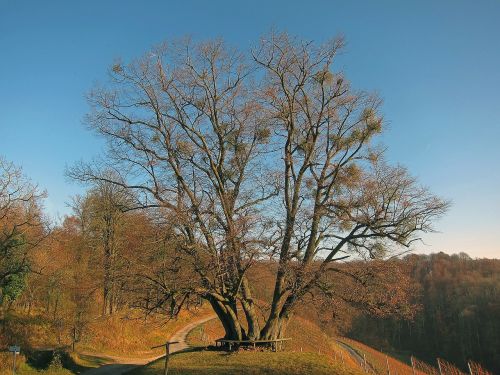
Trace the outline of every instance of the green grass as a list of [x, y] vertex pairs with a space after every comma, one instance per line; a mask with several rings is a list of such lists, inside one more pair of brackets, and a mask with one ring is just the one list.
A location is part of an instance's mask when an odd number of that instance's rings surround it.
[[[293, 375], [305, 374], [330, 375], [355, 375], [359, 373], [348, 368], [333, 364], [326, 356], [313, 353], [298, 353], [284, 352], [280, 353], [244, 351], [230, 353], [214, 351], [195, 351], [175, 354], [170, 357], [169, 375], [183, 374], [188, 375], [231, 375], [235, 374], [246, 375], [254, 374]], [[164, 360], [161, 359], [145, 367], [132, 371], [130, 375], [163, 375]]]
[[[59, 352], [59, 357], [61, 362], [55, 364], [52, 360], [52, 354], [49, 350], [44, 352], [39, 352], [28, 361], [25, 355], [21, 355], [16, 358], [16, 375], [71, 375], [80, 373], [85, 370], [94, 367], [98, 367], [103, 363], [99, 358], [90, 356], [79, 356], [73, 353]], [[9, 353], [0, 353], [0, 375], [12, 375], [12, 355]]]
[[103, 365], [109, 364], [109, 360], [102, 358], [98, 356], [85, 354], [72, 354], [71, 357], [73, 360], [73, 365], [69, 367], [76, 372], [85, 369], [91, 368], [95, 368], [99, 367]]
[[[51, 368], [44, 370], [38, 370], [31, 367], [25, 363], [21, 363], [16, 369], [16, 375], [74, 375], [74, 373], [66, 369], [62, 368]], [[0, 375], [12, 375], [12, 369], [4, 369], [0, 371]]]

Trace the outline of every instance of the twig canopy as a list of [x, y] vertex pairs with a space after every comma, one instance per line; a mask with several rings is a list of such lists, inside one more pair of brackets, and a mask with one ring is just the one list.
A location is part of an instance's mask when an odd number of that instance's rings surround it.
[[[306, 294], [325, 291], [324, 275], [340, 261], [352, 255], [364, 259], [386, 259], [409, 247], [421, 234], [432, 230], [431, 222], [446, 211], [449, 204], [422, 187], [400, 166], [390, 166], [384, 161], [382, 150], [372, 146], [372, 139], [383, 130], [384, 121], [380, 111], [381, 101], [376, 95], [353, 89], [341, 72], [334, 71], [334, 63], [344, 41], [336, 39], [320, 45], [283, 34], [270, 34], [247, 55], [229, 47], [219, 40], [196, 44], [189, 40], [159, 47], [146, 56], [127, 65], [119, 62], [111, 66], [109, 83], [92, 91], [88, 98], [93, 111], [87, 116], [88, 126], [107, 140], [107, 153], [94, 163], [76, 165], [68, 174], [84, 182], [105, 181], [128, 189], [133, 199], [132, 208], [151, 208], [173, 223], [176, 245], [190, 262], [197, 279], [192, 281], [190, 290], [208, 300], [223, 323], [228, 340], [280, 338], [289, 315]], [[259, 318], [248, 275], [254, 263], [266, 259], [276, 265], [273, 294], [263, 318]], [[246, 317], [243, 324], [238, 306]]]

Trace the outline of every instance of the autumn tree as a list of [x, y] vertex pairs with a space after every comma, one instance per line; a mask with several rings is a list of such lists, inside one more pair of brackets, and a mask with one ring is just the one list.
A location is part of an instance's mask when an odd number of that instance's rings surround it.
[[[107, 140], [107, 154], [96, 163], [76, 165], [69, 173], [73, 178], [86, 182], [104, 181], [128, 190], [134, 198], [135, 208], [148, 208], [176, 224], [172, 236], [198, 278], [190, 280], [191, 290], [209, 302], [223, 324], [228, 339], [268, 339], [282, 336], [289, 318], [309, 293], [328, 293], [327, 284], [342, 283], [340, 264], [345, 258], [386, 259], [409, 247], [424, 232], [432, 230], [431, 221], [445, 212], [448, 204], [422, 187], [400, 166], [391, 166], [384, 162], [382, 152], [372, 145], [373, 138], [383, 130], [384, 121], [380, 111], [381, 100], [375, 95], [353, 89], [343, 75], [333, 67], [343, 43], [339, 38], [320, 45], [283, 34], [272, 34], [263, 39], [248, 55], [229, 47], [219, 40], [196, 44], [189, 41], [161, 46], [142, 58], [129, 64], [116, 63], [111, 67], [109, 84], [95, 89], [88, 97], [93, 111], [87, 117], [88, 126]], [[258, 311], [249, 277], [255, 263], [267, 259], [274, 264], [273, 292], [263, 316]], [[114, 171], [113, 177], [102, 172]]]
[[144, 310], [148, 315], [153, 314], [167, 315], [171, 318], [176, 317], [183, 308], [199, 307], [200, 301], [198, 291], [197, 277], [193, 267], [191, 257], [186, 255], [182, 248], [182, 240], [175, 232], [177, 224], [169, 221], [163, 222], [147, 216], [134, 215], [133, 229], [135, 233], [129, 237], [128, 244], [134, 247], [135, 255], [131, 257], [131, 261], [127, 287], [129, 306]]
[[102, 314], [113, 314], [120, 304], [121, 280], [123, 276], [121, 269], [126, 267], [125, 258], [123, 253], [126, 246], [127, 214], [129, 195], [120, 187], [110, 183], [101, 181], [93, 186], [84, 197], [77, 196], [73, 201], [73, 209], [80, 222], [82, 233], [87, 246], [92, 250], [92, 260], [95, 271], [95, 279], [100, 281], [102, 292]]
[[20, 168], [0, 157], [0, 303], [6, 298], [13, 300], [19, 296], [25, 285], [25, 277], [31, 269], [31, 250], [38, 245], [47, 233], [47, 227], [40, 208], [41, 202], [45, 194], [25, 176]]

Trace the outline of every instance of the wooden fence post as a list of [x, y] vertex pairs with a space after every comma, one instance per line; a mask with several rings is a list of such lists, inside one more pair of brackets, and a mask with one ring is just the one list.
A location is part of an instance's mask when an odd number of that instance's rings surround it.
[[390, 375], [391, 375], [390, 371], [389, 360], [388, 362], [388, 357], [386, 354], [386, 358], [387, 374]]
[[412, 355], [411, 358], [412, 372], [413, 375], [416, 375], [415, 365], [414, 358]]
[[170, 351], [170, 345], [178, 343], [178, 341], [174, 341], [170, 342], [167, 342], [164, 344], [157, 346], [151, 348], [153, 349], [165, 346], [165, 350], [166, 354], [165, 356], [164, 373], [164, 375], [166, 375], [168, 374], [168, 370]]
[[470, 375], [474, 375], [473, 372], [470, 361], [467, 362], [467, 363]]
[[443, 375], [442, 370], [441, 363], [439, 358], [437, 358], [438, 367], [440, 375]]
[[13, 366], [12, 371], [14, 375], [15, 375], [16, 365], [16, 357], [17, 353], [15, 350], [13, 353]]
[[166, 352], [164, 368], [164, 375], [167, 375], [168, 373], [168, 365], [170, 353], [170, 347], [169, 343], [166, 343], [165, 348]]

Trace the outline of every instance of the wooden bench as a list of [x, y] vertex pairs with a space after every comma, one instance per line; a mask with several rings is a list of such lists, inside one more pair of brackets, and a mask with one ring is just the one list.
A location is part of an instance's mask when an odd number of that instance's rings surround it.
[[215, 340], [216, 344], [216, 347], [227, 345], [230, 351], [232, 350], [232, 346], [241, 346], [239, 345], [251, 346], [255, 349], [257, 344], [270, 344], [273, 351], [278, 352], [278, 346], [282, 346], [284, 341], [292, 340], [289, 338], [285, 338], [265, 340], [231, 340], [222, 338]]

